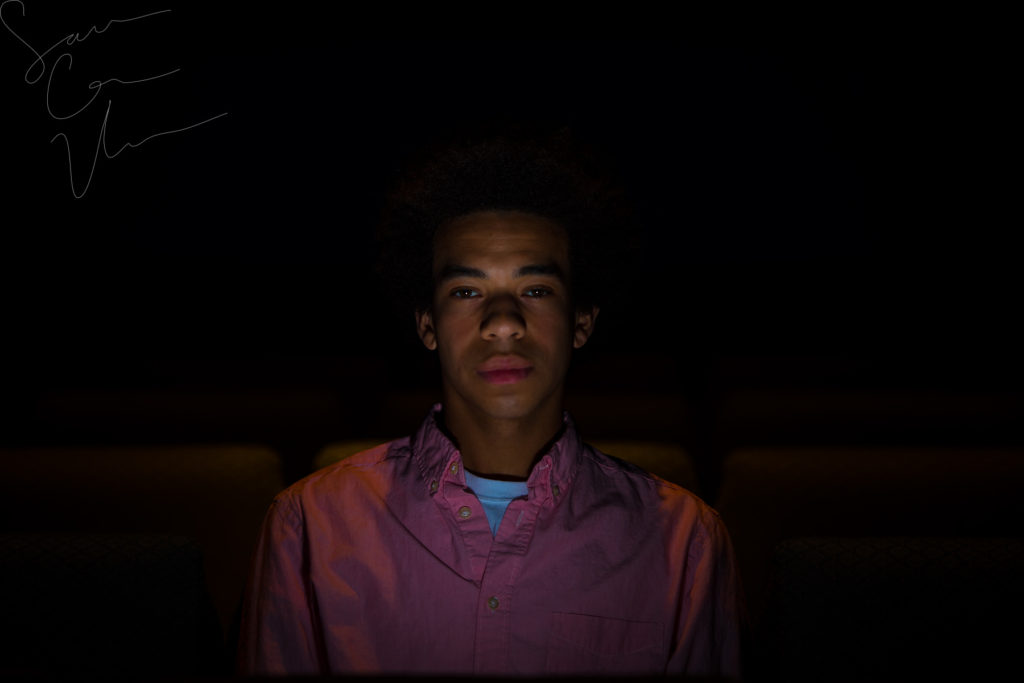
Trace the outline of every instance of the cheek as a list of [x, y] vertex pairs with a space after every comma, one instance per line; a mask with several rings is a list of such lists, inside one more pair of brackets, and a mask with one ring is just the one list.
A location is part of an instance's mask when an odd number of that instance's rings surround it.
[[557, 354], [570, 353], [573, 344], [572, 333], [573, 329], [569, 320], [559, 317], [540, 322], [536, 322], [534, 327], [535, 339], [542, 340], [545, 347]]
[[466, 356], [476, 336], [474, 332], [476, 327], [472, 320], [465, 317], [458, 317], [448, 316], [442, 318], [437, 327], [438, 343], [440, 354], [447, 366], [453, 368], [461, 363], [468, 362]]
[[434, 306], [435, 314], [434, 322], [439, 335], [449, 339], [455, 338], [465, 328], [467, 315], [464, 307], [454, 306], [450, 300], [443, 297], [440, 301], [436, 301]]

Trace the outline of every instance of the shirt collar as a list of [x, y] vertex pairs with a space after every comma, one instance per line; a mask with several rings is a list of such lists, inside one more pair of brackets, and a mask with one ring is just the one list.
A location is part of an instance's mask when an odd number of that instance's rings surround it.
[[[442, 407], [439, 402], [431, 410], [412, 440], [412, 456], [422, 475], [422, 479], [430, 494], [436, 493], [445, 481], [465, 486], [465, 478], [461, 454], [439, 425]], [[570, 415], [564, 411], [562, 433], [552, 446], [535, 464], [527, 480], [527, 486], [531, 489], [537, 489], [537, 493], [556, 500], [567, 491], [573, 479], [584, 447]]]

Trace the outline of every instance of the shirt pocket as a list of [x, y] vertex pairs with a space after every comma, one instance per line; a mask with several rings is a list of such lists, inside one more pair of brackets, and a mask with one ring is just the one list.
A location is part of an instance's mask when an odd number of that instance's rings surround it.
[[655, 674], [664, 673], [665, 663], [662, 623], [641, 622], [579, 614], [552, 613], [550, 624], [550, 637], [547, 648], [546, 669], [549, 674]]

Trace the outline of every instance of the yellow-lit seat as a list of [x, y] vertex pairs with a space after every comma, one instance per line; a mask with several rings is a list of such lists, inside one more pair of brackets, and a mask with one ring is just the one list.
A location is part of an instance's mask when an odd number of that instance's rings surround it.
[[[655, 442], [620, 440], [594, 441], [594, 446], [603, 452], [634, 464], [669, 481], [680, 485], [692, 491], [697, 491], [697, 479], [692, 461], [684, 449], [676, 444]], [[314, 470], [322, 468], [355, 454], [385, 442], [387, 439], [371, 440], [341, 441], [328, 445], [319, 452], [314, 459]]]
[[316, 471], [356, 454], [392, 440], [385, 438], [379, 439], [361, 439], [341, 441], [330, 444], [321, 449], [313, 459], [312, 471]]

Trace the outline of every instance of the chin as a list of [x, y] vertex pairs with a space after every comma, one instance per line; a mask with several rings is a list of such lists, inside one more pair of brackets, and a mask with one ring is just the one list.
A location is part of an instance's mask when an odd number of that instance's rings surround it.
[[[544, 414], [548, 409], [550, 397], [538, 399], [534, 397], [510, 394], [505, 396], [492, 396], [485, 399], [479, 404], [481, 410], [492, 417], [502, 419], [523, 419]], [[561, 416], [561, 406], [559, 405], [556, 410]]]
[[506, 400], [492, 400], [484, 402], [481, 406], [482, 411], [492, 417], [502, 419], [520, 419], [525, 418], [535, 413], [538, 406], [534, 404], [528, 404], [518, 400], [512, 399]]

